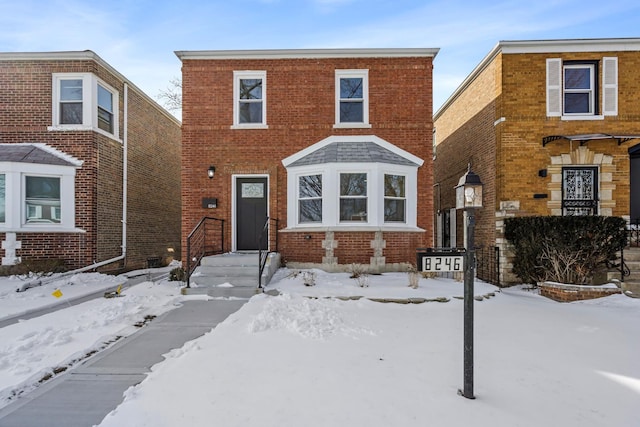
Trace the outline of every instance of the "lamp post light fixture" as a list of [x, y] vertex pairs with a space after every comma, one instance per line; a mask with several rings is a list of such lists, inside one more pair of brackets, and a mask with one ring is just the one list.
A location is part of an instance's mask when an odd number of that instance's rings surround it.
[[208, 171], [207, 169], [208, 178], [211, 179], [214, 177], [215, 173], [215, 168], [212, 164], [212, 166], [209, 166]]
[[474, 215], [475, 209], [482, 207], [483, 185], [478, 175], [472, 172], [469, 164], [467, 172], [460, 179], [456, 188], [456, 209], [463, 209], [467, 214], [466, 251], [464, 273], [464, 361], [464, 388], [457, 392], [462, 396], [469, 399], [475, 399], [473, 388], [474, 367], [473, 362], [473, 341], [474, 335], [473, 331], [474, 315], [474, 278], [475, 256], [474, 239], [475, 219]]

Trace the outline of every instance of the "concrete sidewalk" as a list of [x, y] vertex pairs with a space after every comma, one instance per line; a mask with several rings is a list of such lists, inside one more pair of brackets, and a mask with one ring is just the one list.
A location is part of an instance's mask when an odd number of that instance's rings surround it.
[[164, 360], [162, 355], [190, 340], [200, 337], [240, 308], [247, 300], [212, 300], [210, 301], [185, 301], [183, 305], [155, 319], [136, 333], [119, 341], [110, 348], [93, 356], [80, 365], [52, 380], [4, 408], [0, 409], [0, 427], [89, 427], [100, 423], [105, 416], [123, 401], [123, 392], [131, 386], [142, 382], [153, 365]]

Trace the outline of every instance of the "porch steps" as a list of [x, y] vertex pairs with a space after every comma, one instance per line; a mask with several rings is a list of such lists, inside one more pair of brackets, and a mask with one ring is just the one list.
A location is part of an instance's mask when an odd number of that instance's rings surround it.
[[[188, 295], [205, 294], [215, 298], [248, 298], [262, 291], [259, 287], [258, 272], [259, 256], [257, 252], [247, 253], [227, 253], [220, 255], [209, 256], [202, 259], [201, 264], [196, 269], [190, 279], [190, 287], [181, 289], [183, 294]], [[272, 252], [268, 257], [265, 269], [262, 275], [262, 285], [265, 286], [279, 267], [280, 255]]]
[[624, 277], [624, 281], [621, 285], [623, 292], [628, 296], [636, 298], [640, 298], [640, 247], [629, 247], [624, 249], [624, 261], [630, 271], [630, 275]]

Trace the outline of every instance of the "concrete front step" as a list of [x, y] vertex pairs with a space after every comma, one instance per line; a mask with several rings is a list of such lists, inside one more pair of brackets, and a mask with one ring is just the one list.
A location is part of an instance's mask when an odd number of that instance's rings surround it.
[[640, 298], [640, 280], [633, 280], [625, 279], [626, 281], [621, 284], [621, 288], [624, 294], [630, 297], [636, 298]]
[[[228, 253], [202, 258], [201, 265], [196, 268], [190, 280], [191, 288], [183, 288], [183, 294], [206, 294], [213, 297], [229, 297], [248, 298], [262, 291], [259, 287], [258, 268], [259, 258], [257, 253]], [[262, 285], [265, 286], [279, 267], [281, 257], [276, 253], [270, 253], [262, 277]]]

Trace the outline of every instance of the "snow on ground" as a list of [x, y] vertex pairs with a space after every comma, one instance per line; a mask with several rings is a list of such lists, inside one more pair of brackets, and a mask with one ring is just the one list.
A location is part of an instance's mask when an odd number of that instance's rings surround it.
[[[177, 282], [144, 283], [122, 290], [120, 298], [99, 298], [73, 306], [65, 304], [69, 299], [113, 288], [126, 281], [125, 277], [117, 277], [96, 273], [83, 273], [64, 278], [23, 292], [14, 291], [22, 280], [14, 277], [0, 277], [0, 320], [25, 313], [30, 310], [62, 304], [64, 309], [0, 328], [0, 408], [9, 403], [15, 394], [30, 390], [44, 377], [80, 362], [90, 353], [104, 348], [121, 337], [134, 333], [137, 329], [134, 325], [144, 320], [146, 316], [156, 316], [176, 307], [181, 298]], [[63, 294], [58, 298], [52, 295], [57, 289]]]
[[[258, 295], [209, 333], [167, 354], [165, 361], [154, 366], [146, 380], [126, 392], [124, 402], [103, 420], [101, 426], [279, 426], [447, 426], [472, 425], [481, 427], [558, 425], [572, 427], [640, 425], [640, 300], [618, 295], [592, 301], [558, 304], [520, 286], [501, 290], [477, 280], [474, 294], [489, 296], [475, 305], [475, 401], [457, 395], [463, 384], [463, 316], [463, 283], [448, 279], [421, 279], [417, 290], [408, 287], [407, 273], [388, 273], [369, 277], [365, 288], [346, 274], [329, 274], [314, 269], [316, 286], [304, 286], [304, 276], [285, 269], [279, 271], [267, 290], [280, 290], [280, 296]], [[100, 298], [0, 329], [0, 407], [12, 390], [32, 383], [54, 368], [62, 366], [116, 338], [135, 332], [134, 324], [148, 315], [158, 315], [177, 306], [185, 297], [181, 297], [176, 282], [147, 282], [125, 289], [123, 298]], [[0, 314], [50, 304], [54, 290], [61, 289], [64, 297], [81, 294], [85, 283], [88, 289], [113, 287], [111, 276], [86, 274], [16, 294], [14, 281], [0, 277]], [[375, 302], [367, 298], [415, 298], [434, 299], [444, 297], [448, 302], [405, 304]], [[345, 301], [330, 296], [360, 296], [364, 298]]]
[[[211, 332], [166, 355], [166, 360], [154, 367], [146, 380], [125, 392], [125, 401], [102, 421], [101, 426], [279, 426], [482, 426], [640, 426], [640, 339], [640, 301], [619, 295], [596, 301], [562, 304], [551, 301], [521, 287], [509, 288], [475, 304], [475, 400], [466, 399], [456, 394], [463, 382], [463, 302], [455, 298], [446, 303], [400, 304], [375, 302], [365, 298], [347, 301], [320, 297], [337, 295], [447, 297], [462, 295], [463, 284], [452, 280], [421, 279], [418, 290], [407, 288], [407, 274], [391, 273], [369, 277], [369, 287], [362, 288], [346, 275], [317, 273], [315, 287], [304, 286], [302, 276], [279, 275], [269, 288], [282, 290], [281, 296], [257, 295]], [[476, 295], [498, 290], [494, 287], [476, 280]]]

